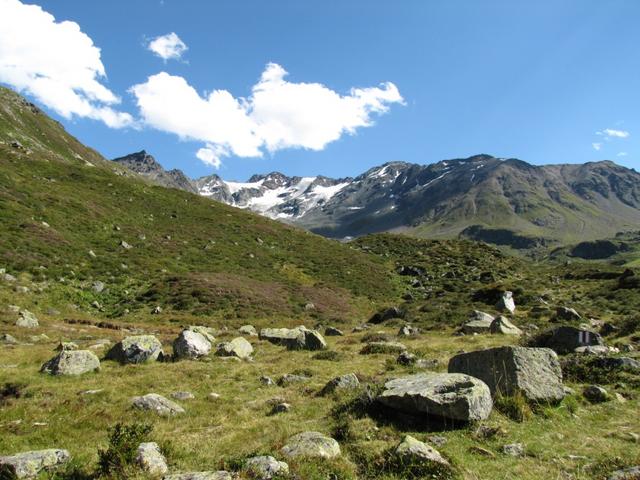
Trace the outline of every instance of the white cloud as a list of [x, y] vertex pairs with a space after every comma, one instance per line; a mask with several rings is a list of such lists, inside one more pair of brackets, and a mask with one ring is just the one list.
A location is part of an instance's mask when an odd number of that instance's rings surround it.
[[623, 157], [628, 156], [628, 153], [623, 151], [617, 154], [618, 157]]
[[609, 140], [612, 138], [628, 138], [631, 134], [627, 131], [623, 130], [619, 130], [607, 128], [601, 131], [596, 131], [596, 135], [607, 137], [604, 139]]
[[53, 16], [37, 5], [26, 5], [17, 0], [0, 0], [0, 81], [34, 96], [37, 100], [66, 118], [77, 116], [101, 120], [110, 127], [118, 128], [133, 124], [133, 118], [127, 113], [114, 110], [111, 106], [120, 102], [118, 97], [100, 82], [107, 76], [100, 55], [100, 49], [94, 45], [92, 39], [81, 31], [77, 23], [69, 21], [57, 22]]
[[287, 73], [280, 65], [269, 63], [248, 98], [234, 98], [227, 90], [215, 90], [203, 97], [183, 78], [163, 72], [149, 77], [145, 83], [133, 86], [130, 90], [136, 98], [142, 120], [151, 127], [178, 135], [182, 139], [197, 140], [206, 143], [206, 148], [199, 150], [197, 156], [206, 163], [219, 166], [220, 159], [225, 156], [260, 157], [266, 151], [272, 152], [286, 148], [303, 148], [313, 150], [321, 150], [345, 134], [354, 134], [358, 128], [372, 126], [372, 115], [386, 113], [392, 104], [404, 102], [396, 86], [389, 82], [371, 88], [354, 88], [346, 95], [342, 95], [319, 83], [295, 83], [284, 80]]
[[592, 143], [592, 146], [596, 151], [600, 151], [602, 147], [602, 143]]
[[156, 55], [164, 60], [175, 59], [180, 59], [184, 53], [188, 48], [184, 42], [180, 39], [176, 33], [172, 32], [171, 33], [157, 37], [148, 43], [147, 48]]

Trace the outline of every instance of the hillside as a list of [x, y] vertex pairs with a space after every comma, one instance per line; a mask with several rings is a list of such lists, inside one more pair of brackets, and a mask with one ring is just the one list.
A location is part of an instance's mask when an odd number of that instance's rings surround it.
[[[382, 261], [354, 252], [347, 246], [183, 191], [153, 186], [115, 163], [108, 161], [67, 134], [61, 126], [13, 92], [2, 88], [0, 108], [0, 215], [3, 227], [0, 232], [0, 265], [9, 273], [24, 272], [50, 289], [59, 292], [58, 310], [74, 305], [86, 310], [93, 301], [99, 301], [101, 311], [115, 316], [155, 304], [181, 311], [199, 312], [219, 317], [241, 317], [256, 313], [283, 318], [303, 315], [320, 318], [341, 318], [372, 309], [395, 292], [394, 280]], [[89, 287], [92, 281], [102, 281], [107, 285], [108, 295], [93, 295]], [[316, 309], [305, 311], [304, 306], [313, 303]]]

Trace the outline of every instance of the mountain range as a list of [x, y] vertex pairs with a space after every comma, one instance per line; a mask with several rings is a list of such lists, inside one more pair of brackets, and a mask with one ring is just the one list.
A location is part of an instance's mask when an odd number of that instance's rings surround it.
[[255, 211], [273, 219], [297, 225], [328, 237], [341, 238], [386, 231], [402, 232], [421, 237], [450, 238], [460, 236], [520, 248], [601, 238], [636, 229], [640, 223], [640, 173], [607, 161], [578, 164], [533, 165], [518, 159], [503, 159], [484, 154], [423, 165], [394, 161], [373, 168], [354, 178], [290, 177], [278, 172], [253, 176], [245, 182], [225, 181], [216, 174], [190, 181], [180, 170], [167, 171], [144, 150], [115, 160], [119, 163], [161, 185], [190, 191], [239, 208]]

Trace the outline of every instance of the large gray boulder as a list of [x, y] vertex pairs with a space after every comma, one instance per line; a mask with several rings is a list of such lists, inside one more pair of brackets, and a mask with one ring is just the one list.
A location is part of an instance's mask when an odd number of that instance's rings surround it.
[[161, 416], [172, 416], [178, 414], [184, 413], [185, 411], [180, 405], [158, 394], [150, 393], [143, 396], [133, 397], [131, 403], [133, 407], [142, 410], [152, 411]]
[[530, 346], [550, 348], [556, 352], [561, 354], [570, 353], [579, 347], [604, 345], [604, 341], [600, 335], [593, 331], [581, 328], [570, 326], [560, 326], [544, 332], [536, 337], [530, 342]]
[[468, 321], [461, 327], [461, 331], [466, 334], [481, 333], [488, 333], [491, 325], [494, 320], [493, 316], [482, 311], [474, 310], [471, 314]]
[[79, 375], [90, 372], [95, 371], [100, 369], [100, 362], [97, 356], [92, 352], [85, 350], [62, 350], [60, 353], [42, 365], [40, 372], [55, 375]]
[[434, 463], [446, 466], [450, 465], [448, 461], [436, 450], [432, 447], [424, 443], [409, 435], [405, 435], [400, 444], [398, 444], [394, 450], [394, 457], [404, 465], [417, 467]]
[[333, 392], [343, 390], [350, 390], [358, 388], [360, 385], [358, 378], [354, 373], [350, 373], [335, 378], [328, 382], [319, 394], [326, 395]]
[[309, 329], [303, 326], [300, 326], [292, 329], [282, 328], [266, 328], [261, 330], [259, 337], [262, 340], [266, 340], [274, 344], [284, 346], [290, 350], [322, 350], [327, 348], [327, 344], [324, 338], [318, 331]]
[[234, 476], [230, 473], [226, 471], [204, 471], [202, 472], [191, 472], [166, 475], [163, 478], [163, 480], [233, 480]]
[[253, 325], [248, 324], [242, 326], [238, 329], [239, 333], [243, 335], [254, 336], [258, 336], [258, 333], [256, 329]]
[[565, 396], [562, 380], [562, 372], [556, 353], [546, 348], [533, 348], [506, 346], [459, 354], [451, 358], [448, 367], [449, 373], [463, 373], [482, 380], [489, 388], [492, 394], [512, 395], [519, 393], [529, 400], [536, 402], [558, 402]]
[[482, 381], [471, 376], [457, 373], [423, 373], [394, 379], [385, 383], [383, 392], [377, 397], [377, 401], [391, 408], [417, 416], [423, 415], [464, 422], [487, 419], [493, 407], [491, 393], [488, 386]]
[[24, 452], [8, 456], [0, 456], [0, 477], [5, 478], [2, 474], [6, 474], [8, 478], [35, 478], [40, 472], [53, 470], [67, 463], [71, 457], [67, 450], [55, 449], [45, 449], [47, 450], [32, 451]]
[[203, 335], [212, 345], [215, 341], [215, 331], [213, 328], [204, 326], [190, 326], [185, 329]]
[[15, 325], [22, 328], [36, 328], [39, 326], [39, 322], [36, 316], [32, 313], [27, 310], [19, 310], [18, 318]]
[[288, 475], [289, 471], [288, 463], [279, 461], [271, 456], [256, 456], [248, 459], [245, 463], [244, 467], [252, 479], [261, 480], [270, 480], [275, 477], [282, 477]]
[[157, 443], [153, 442], [146, 442], [140, 444], [137, 450], [136, 457], [136, 462], [141, 469], [151, 477], [160, 477], [168, 472], [168, 468], [165, 457], [161, 452]]
[[154, 335], [139, 335], [127, 337], [113, 346], [107, 354], [105, 358], [110, 360], [114, 360], [124, 364], [137, 364], [157, 360], [162, 351], [162, 346], [159, 340]]
[[178, 337], [173, 341], [173, 347], [174, 357], [177, 359], [196, 359], [207, 355], [210, 353], [212, 346], [209, 340], [201, 333], [188, 329], [182, 331]]
[[500, 311], [504, 312], [508, 312], [512, 314], [516, 311], [516, 307], [515, 303], [513, 299], [513, 293], [510, 291], [505, 291], [500, 298], [495, 307]]
[[236, 357], [242, 359], [246, 359], [250, 358], [253, 351], [252, 345], [243, 337], [237, 337], [231, 341], [219, 344], [217, 348], [216, 355], [226, 357]]
[[310, 431], [300, 433], [290, 438], [285, 446], [280, 450], [284, 455], [290, 458], [301, 457], [307, 457], [331, 459], [341, 455], [340, 447], [337, 441], [318, 432]]

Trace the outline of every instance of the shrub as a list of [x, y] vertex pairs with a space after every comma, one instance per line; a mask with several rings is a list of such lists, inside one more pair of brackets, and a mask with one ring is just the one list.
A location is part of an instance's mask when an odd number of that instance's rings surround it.
[[140, 443], [148, 441], [149, 435], [153, 429], [152, 425], [141, 423], [125, 424], [117, 423], [114, 427], [109, 430], [109, 445], [107, 449], [98, 451], [98, 471], [100, 475], [108, 478], [119, 479], [125, 479], [131, 477], [130, 473], [134, 466], [137, 449]]
[[326, 351], [321, 351], [313, 355], [312, 358], [314, 360], [339, 361], [343, 361], [345, 355], [340, 352], [335, 351], [331, 350], [324, 350]]

